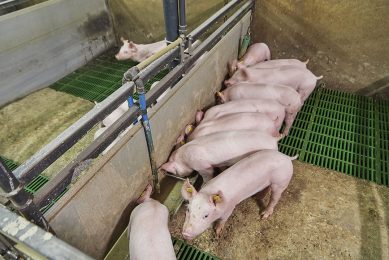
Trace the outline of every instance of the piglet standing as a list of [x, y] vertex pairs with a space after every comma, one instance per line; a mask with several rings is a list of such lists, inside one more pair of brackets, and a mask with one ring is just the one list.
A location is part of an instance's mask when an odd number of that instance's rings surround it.
[[259, 113], [263, 113], [272, 118], [276, 117], [282, 113], [285, 109], [278, 101], [269, 99], [264, 99], [260, 100], [252, 98], [254, 99], [248, 99], [240, 100], [242, 99], [233, 100], [229, 102], [222, 104], [217, 105], [210, 108], [203, 114], [199, 111], [197, 112], [196, 117], [196, 123], [203, 122], [217, 119], [225, 116], [237, 113], [252, 113], [256, 112]]
[[217, 96], [222, 103], [234, 100], [257, 99], [260, 103], [264, 99], [270, 99], [278, 102], [285, 107], [285, 127], [283, 131], [283, 135], [287, 136], [292, 125], [295, 119], [303, 104], [300, 95], [292, 88], [288, 86], [281, 85], [275, 84], [260, 84], [244, 83], [240, 83], [221, 91], [223, 92], [217, 92]]
[[193, 132], [189, 135], [188, 140], [189, 141], [196, 139], [196, 138], [214, 133], [225, 131], [238, 130], [259, 130], [267, 133], [275, 137], [280, 137], [279, 130], [280, 128], [285, 116], [285, 111], [281, 109], [279, 114], [271, 117], [263, 113], [237, 113], [224, 116], [215, 120], [205, 121], [195, 128]]
[[[233, 101], [211, 107], [205, 113], [200, 110], [196, 112], [195, 120], [197, 125], [204, 124], [208, 124], [208, 122], [221, 119], [223, 117], [232, 116], [236, 114], [253, 113], [260, 113], [274, 120], [276, 129], [278, 123], [283, 121], [285, 117], [285, 107], [275, 100], [265, 99], [260, 100], [256, 99], [246, 99], [244, 100], [233, 100]], [[176, 140], [175, 149], [177, 149], [185, 144], [185, 136], [190, 140], [195, 139], [189, 135], [195, 130], [195, 125], [187, 125], [180, 135]], [[251, 129], [259, 122], [257, 121], [244, 122], [243, 128], [241, 126], [242, 118], [238, 118], [240, 122], [236, 122], [229, 124], [227, 128], [223, 129], [224, 131], [236, 129]], [[260, 128], [264, 125], [260, 123]], [[219, 132], [218, 130], [213, 132]]]
[[225, 86], [229, 87], [241, 82], [253, 83], [274, 84], [279, 84], [289, 86], [296, 90], [300, 94], [302, 101], [306, 100], [314, 89], [318, 80], [324, 76], [317, 77], [309, 70], [301, 67], [293, 66], [283, 66], [275, 68], [254, 69], [241, 66], [238, 64], [239, 70], [229, 79], [224, 81]]
[[197, 192], [187, 180], [183, 186], [181, 192], [184, 199], [189, 201], [182, 233], [185, 239], [191, 240], [209, 228], [213, 222], [218, 221], [216, 224], [216, 234], [219, 236], [227, 220], [232, 213], [234, 209], [240, 202], [269, 187], [271, 191], [271, 196], [270, 201], [265, 210], [261, 213], [262, 219], [266, 219], [271, 215], [283, 192], [287, 187], [293, 175], [293, 166], [291, 161], [297, 158], [297, 156], [292, 158], [274, 150], [264, 150], [255, 153], [237, 163], [206, 183], [201, 190]]
[[146, 189], [138, 200], [139, 205], [132, 211], [128, 228], [129, 238], [130, 260], [137, 260], [164, 259], [171, 260], [176, 259], [171, 237], [168, 228], [168, 217], [169, 213], [167, 207], [155, 200], [150, 198], [152, 190], [151, 185], [148, 185]]
[[114, 57], [118, 60], [125, 60], [130, 59], [139, 62], [141, 62], [154, 54], [165, 47], [166, 47], [166, 43], [165, 41], [161, 41], [149, 44], [136, 44], [131, 41], [125, 40], [122, 37], [121, 40], [123, 44], [119, 51]]
[[[247, 50], [245, 54], [242, 58], [239, 63], [242, 65], [249, 67], [255, 64], [271, 59], [271, 55], [269, 47], [264, 43], [255, 43], [250, 46]], [[234, 60], [234, 61], [228, 63], [228, 67], [230, 75], [231, 77], [232, 73], [237, 69], [238, 60]]]
[[278, 150], [278, 140], [282, 137], [274, 137], [267, 133], [256, 130], [241, 130], [237, 131], [229, 131], [221, 132], [199, 137], [175, 150], [169, 158], [169, 161], [162, 165], [161, 169], [181, 177], [189, 176], [193, 171], [197, 171], [203, 178], [205, 182], [213, 177], [214, 167], [230, 166], [237, 162], [248, 155], [259, 150], [268, 149]]

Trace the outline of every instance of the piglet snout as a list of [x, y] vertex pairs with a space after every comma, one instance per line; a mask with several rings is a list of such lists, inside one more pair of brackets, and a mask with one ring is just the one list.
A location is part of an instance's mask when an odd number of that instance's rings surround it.
[[183, 231], [182, 234], [185, 240], [189, 241], [193, 240], [195, 236], [186, 231]]

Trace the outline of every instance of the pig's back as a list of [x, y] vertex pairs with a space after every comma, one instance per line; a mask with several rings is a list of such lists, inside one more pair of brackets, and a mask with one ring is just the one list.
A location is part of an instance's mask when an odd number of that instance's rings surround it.
[[246, 100], [235, 100], [219, 105], [213, 107], [206, 111], [203, 121], [207, 121], [212, 120], [228, 115], [237, 113], [250, 112], [260, 112], [265, 113], [278, 111], [279, 107], [277, 106], [278, 102], [273, 100], [244, 99]]
[[277, 139], [267, 133], [256, 130], [239, 130], [237, 131], [226, 131], [203, 136], [196, 139], [189, 143], [192, 147], [188, 147], [195, 156], [187, 159], [199, 160], [197, 158], [203, 158], [215, 167], [231, 165], [245, 156], [255, 151], [266, 149], [271, 149], [278, 150]]
[[274, 125], [274, 121], [270, 117], [263, 113], [247, 112], [236, 113], [223, 116], [214, 120], [208, 121], [200, 124], [189, 137], [188, 141], [199, 137], [214, 133], [226, 131], [241, 130], [261, 130], [267, 132], [269, 128]]
[[296, 90], [289, 86], [279, 84], [257, 83], [240, 83], [232, 88], [239, 87], [236, 91], [239, 92], [235, 95], [239, 96], [243, 96], [248, 97], [250, 94], [252, 98], [256, 98], [271, 99], [275, 100], [284, 106], [288, 106], [297, 107], [301, 106], [301, 98], [299, 94]]
[[306, 63], [299, 61], [301, 60], [293, 59], [274, 59], [276, 60], [271, 60], [263, 62], [258, 63], [252, 66], [251, 68], [259, 69], [266, 68], [275, 68], [283, 66], [296, 66], [304, 68], [306, 68]]
[[171, 237], [168, 228], [168, 211], [166, 207], [157, 201], [151, 199], [137, 206], [133, 211], [130, 218], [129, 233], [130, 260], [151, 259], [176, 259]]
[[205, 187], [201, 190], [211, 194], [221, 190], [228, 201], [229, 199], [237, 203], [253, 195], [267, 187], [274, 181], [274, 178], [279, 178], [278, 182], [283, 181], [288, 182], [292, 176], [293, 172], [293, 166], [291, 160], [291, 158], [275, 150], [261, 150], [243, 159], [206, 183]]

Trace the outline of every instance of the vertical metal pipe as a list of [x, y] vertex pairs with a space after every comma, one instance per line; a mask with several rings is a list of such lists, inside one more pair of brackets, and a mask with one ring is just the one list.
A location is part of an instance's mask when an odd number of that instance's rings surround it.
[[139, 78], [135, 80], [136, 89], [139, 97], [139, 107], [141, 111], [143, 128], [144, 129], [147, 145], [152, 173], [153, 185], [153, 189], [155, 189], [158, 193], [159, 191], [158, 175], [157, 168], [155, 158], [154, 146], [153, 145], [152, 134], [150, 125], [147, 113], [147, 106], [146, 101], [144, 84], [142, 79]]
[[166, 37], [167, 42], [171, 42], [175, 41], [178, 37], [178, 4], [177, 0], [163, 0], [164, 17], [165, 21]]
[[[134, 100], [132, 94], [128, 97], [127, 101], [129, 109], [130, 108], [132, 108], [135, 104], [134, 105]], [[137, 119], [133, 121], [134, 126], [138, 121]]]
[[48, 223], [45, 219], [42, 214], [33, 202], [33, 198], [31, 194], [24, 190], [24, 186], [7, 167], [4, 162], [0, 157], [0, 188], [6, 193], [1, 195], [11, 200], [13, 205], [24, 217], [47, 231], [52, 231]]
[[186, 18], [185, 1], [186, 0], [179, 0], [179, 34], [182, 35], [186, 35], [187, 29]]

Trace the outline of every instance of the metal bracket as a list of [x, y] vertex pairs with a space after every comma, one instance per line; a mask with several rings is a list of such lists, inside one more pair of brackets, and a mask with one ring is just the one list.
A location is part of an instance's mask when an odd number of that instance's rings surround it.
[[136, 66], [134, 66], [132, 67], [126, 71], [123, 75], [122, 81], [122, 85], [123, 85], [128, 82], [133, 81], [135, 82], [137, 76], [140, 71], [138, 67]]
[[185, 52], [186, 38], [184, 34], [182, 34], [181, 36], [180, 34], [180, 39], [181, 37], [182, 41], [180, 45], [180, 63], [183, 64], [181, 63], [185, 62], [186, 58]]
[[9, 198], [10, 198], [16, 195], [22, 190], [23, 190], [24, 186], [22, 183], [19, 183], [19, 186], [15, 189], [7, 193], [0, 193], [0, 197]]

